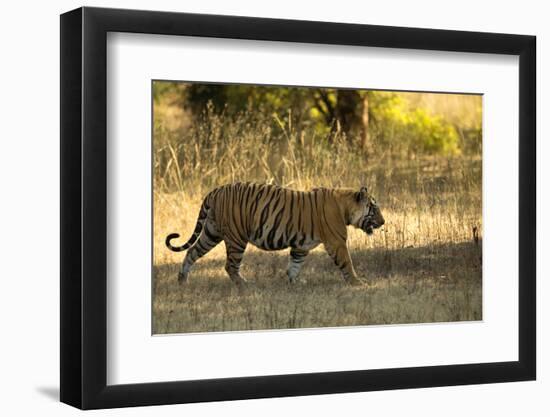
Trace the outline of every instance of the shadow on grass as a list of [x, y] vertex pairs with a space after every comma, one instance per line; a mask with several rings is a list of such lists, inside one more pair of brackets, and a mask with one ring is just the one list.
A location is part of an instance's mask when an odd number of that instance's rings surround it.
[[237, 288], [228, 278], [224, 269], [225, 258], [205, 255], [194, 267], [187, 285], [181, 286], [177, 284], [178, 263], [154, 266], [153, 333], [174, 333], [348, 326], [378, 324], [397, 324], [480, 320], [482, 308], [481, 247], [471, 242], [390, 249], [354, 249], [351, 253], [355, 268], [364, 285], [352, 287], [345, 284], [338, 269], [323, 250], [310, 253], [299, 276], [307, 282], [302, 285], [290, 285], [286, 277], [288, 251], [270, 252], [251, 250], [246, 252], [240, 273], [251, 283], [244, 288]]
[[[481, 241], [478, 245], [472, 242], [463, 242], [459, 243], [447, 243], [416, 247], [408, 247], [393, 249], [376, 248], [372, 249], [351, 249], [351, 256], [358, 275], [361, 279], [369, 281], [383, 280], [393, 277], [435, 278], [455, 280], [460, 279], [481, 279]], [[289, 257], [288, 250], [271, 252], [248, 249], [243, 260], [241, 272], [244, 277], [253, 282], [260, 280], [286, 279], [285, 271]], [[341, 274], [324, 250], [309, 253], [299, 276], [311, 283], [320, 283], [331, 281], [341, 281]], [[190, 275], [190, 281], [199, 280], [201, 275], [227, 278], [224, 268], [226, 259], [207, 255], [195, 264]], [[174, 279], [181, 264], [172, 263], [153, 266], [153, 278]]]

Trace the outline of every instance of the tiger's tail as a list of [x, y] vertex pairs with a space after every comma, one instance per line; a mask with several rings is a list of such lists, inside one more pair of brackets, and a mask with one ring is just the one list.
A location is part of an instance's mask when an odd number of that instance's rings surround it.
[[193, 233], [187, 242], [181, 246], [173, 246], [170, 242], [171, 240], [179, 238], [181, 236], [177, 233], [170, 234], [166, 237], [165, 242], [166, 246], [171, 250], [175, 252], [179, 252], [184, 251], [188, 249], [193, 246], [199, 237], [202, 231], [210, 208], [209, 203], [210, 198], [212, 193], [210, 193], [204, 200], [201, 206], [196, 224], [195, 229]]

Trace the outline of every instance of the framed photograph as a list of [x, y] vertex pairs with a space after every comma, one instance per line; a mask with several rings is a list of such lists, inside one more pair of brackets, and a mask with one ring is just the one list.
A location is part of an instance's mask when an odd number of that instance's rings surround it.
[[61, 15], [61, 401], [83, 409], [197, 402], [533, 380], [536, 375], [535, 37], [530, 36], [84, 7]]

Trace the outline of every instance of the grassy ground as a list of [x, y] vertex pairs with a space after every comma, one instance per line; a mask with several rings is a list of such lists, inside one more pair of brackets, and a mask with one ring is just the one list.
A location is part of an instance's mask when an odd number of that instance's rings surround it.
[[[181, 188], [195, 191], [157, 192], [154, 197], [153, 333], [166, 333], [345, 326], [356, 325], [460, 321], [482, 319], [481, 233], [474, 239], [473, 227], [481, 230], [481, 159], [457, 158], [409, 162], [398, 165], [369, 166], [368, 183], [378, 201], [387, 223], [372, 236], [350, 228], [348, 241], [351, 255], [358, 275], [366, 283], [359, 287], [350, 287], [345, 284], [339, 272], [321, 246], [309, 254], [300, 276], [308, 282], [292, 286], [287, 284], [285, 272], [289, 251], [264, 252], [249, 245], [241, 269], [242, 274], [250, 283], [244, 291], [239, 291], [224, 272], [225, 249], [222, 243], [194, 265], [188, 285], [179, 286], [176, 279], [179, 266], [185, 254], [171, 252], [163, 245], [166, 235], [176, 231], [186, 238], [193, 230], [204, 190], [183, 184]], [[330, 181], [330, 176], [319, 178], [320, 186]]]

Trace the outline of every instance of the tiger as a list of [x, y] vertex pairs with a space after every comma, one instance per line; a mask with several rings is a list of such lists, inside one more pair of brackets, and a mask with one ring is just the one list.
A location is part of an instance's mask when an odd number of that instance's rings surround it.
[[246, 247], [249, 243], [263, 250], [272, 251], [290, 248], [290, 257], [287, 269], [289, 283], [296, 283], [301, 268], [308, 253], [322, 243], [327, 252], [341, 272], [345, 281], [351, 285], [361, 284], [354, 269], [347, 245], [347, 225], [353, 226], [371, 235], [374, 229], [380, 228], [385, 222], [377, 202], [364, 186], [357, 191], [349, 189], [316, 188], [310, 191], [298, 191], [271, 184], [238, 183], [225, 184], [210, 191], [203, 200], [193, 234], [186, 243], [180, 246], [172, 246], [171, 241], [180, 237], [178, 233], [169, 234], [164, 242], [171, 251], [179, 252], [188, 250], [178, 274], [178, 282], [186, 283], [191, 269], [195, 262], [205, 255], [223, 240], [226, 247], [226, 258], [225, 269], [230, 279], [239, 286], [247, 281], [240, 275], [240, 267]]

